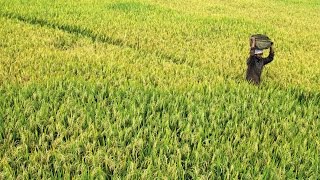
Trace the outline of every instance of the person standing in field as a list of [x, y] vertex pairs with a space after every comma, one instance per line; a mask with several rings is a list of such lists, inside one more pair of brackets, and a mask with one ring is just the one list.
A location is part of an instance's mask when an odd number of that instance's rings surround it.
[[262, 57], [263, 53], [263, 50], [257, 49], [256, 46], [256, 41], [255, 37], [251, 37], [250, 40], [250, 55], [248, 59], [247, 60], [247, 68], [246, 77], [247, 81], [256, 85], [258, 85], [260, 84], [261, 76], [264, 65], [265, 65], [273, 61], [274, 57], [274, 54], [273, 43], [271, 44], [270, 49], [269, 55], [266, 58]]

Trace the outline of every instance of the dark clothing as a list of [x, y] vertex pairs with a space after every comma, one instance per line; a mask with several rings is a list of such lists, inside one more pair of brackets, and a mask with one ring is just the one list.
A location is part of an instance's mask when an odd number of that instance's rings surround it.
[[254, 54], [254, 49], [251, 49], [250, 53], [250, 57], [247, 60], [248, 70], [247, 68], [246, 78], [248, 81], [253, 83], [257, 85], [260, 83], [260, 79], [261, 75], [264, 65], [265, 65], [273, 61], [274, 56], [274, 52], [272, 51], [270, 51], [269, 55], [267, 58], [259, 57], [258, 56]]

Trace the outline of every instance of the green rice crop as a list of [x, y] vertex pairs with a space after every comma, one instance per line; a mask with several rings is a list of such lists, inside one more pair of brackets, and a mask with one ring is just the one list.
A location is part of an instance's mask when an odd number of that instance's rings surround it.
[[[119, 0], [100, 1], [92, 0], [66, 1], [22, 0], [0, 1], [0, 179], [50, 178], [55, 179], [112, 179], [237, 179], [317, 179], [320, 175], [320, 61], [317, 57], [320, 46], [320, 3], [316, 0], [251, 1], [247, 0], [222, 1], [200, 0], [174, 1], [140, 0], [129, 1]], [[276, 53], [274, 61], [264, 69], [261, 86], [255, 87], [244, 81], [249, 45], [248, 38], [255, 33], [265, 33], [274, 40]]]

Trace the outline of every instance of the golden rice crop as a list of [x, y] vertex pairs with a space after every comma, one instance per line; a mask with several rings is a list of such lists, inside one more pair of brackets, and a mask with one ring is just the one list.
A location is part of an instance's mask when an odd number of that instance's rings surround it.
[[[238, 0], [229, 2], [221, 1], [174, 0], [169, 2], [150, 0], [125, 1], [121, 0], [99, 1], [91, 0], [69, 1], [42, 1], [0, 0], [0, 179], [17, 178], [108, 178], [148, 179], [159, 178], [175, 179], [258, 178], [290, 178], [315, 179], [319, 177], [320, 133], [320, 81], [320, 62], [317, 58], [320, 41], [319, 2], [315, 0], [307, 1], [256, 1]], [[254, 33], [266, 33], [275, 41], [276, 59], [264, 69], [262, 85], [258, 87], [250, 86], [244, 79], [248, 49], [248, 37]]]

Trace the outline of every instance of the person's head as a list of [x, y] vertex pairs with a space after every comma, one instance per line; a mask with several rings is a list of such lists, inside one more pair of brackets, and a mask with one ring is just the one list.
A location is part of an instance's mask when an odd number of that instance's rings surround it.
[[255, 51], [255, 55], [259, 57], [262, 57], [263, 53], [263, 50], [256, 49]]

